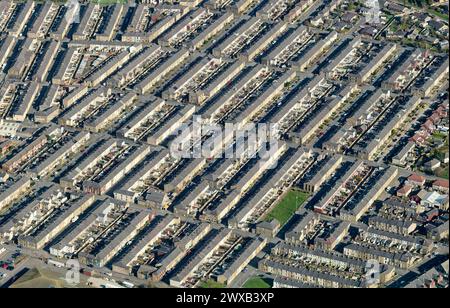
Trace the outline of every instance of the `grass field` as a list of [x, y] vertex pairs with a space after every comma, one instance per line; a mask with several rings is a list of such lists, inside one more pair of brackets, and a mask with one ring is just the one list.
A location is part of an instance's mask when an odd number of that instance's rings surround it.
[[449, 178], [449, 167], [447, 166], [444, 170], [441, 176], [446, 179], [448, 180]]
[[222, 284], [214, 281], [213, 280], [209, 280], [205, 282], [203, 282], [200, 284], [200, 288], [210, 289], [225, 288], [225, 285]]
[[439, 177], [446, 179], [449, 179], [449, 167], [447, 166], [444, 168], [440, 168], [437, 170], [436, 170], [435, 174]]
[[273, 209], [271, 213], [269, 213], [265, 220], [268, 221], [275, 219], [283, 226], [286, 224], [293, 215], [309, 197], [307, 193], [294, 190], [290, 190], [284, 197], [278, 205]]
[[243, 286], [243, 288], [247, 288], [264, 289], [271, 288], [271, 286], [270, 282], [264, 279], [257, 277], [253, 277], [255, 278], [249, 278], [251, 279], [247, 280]]
[[420, 9], [424, 9], [429, 13], [438, 17], [446, 21], [450, 20], [449, 19], [448, 15], [438, 11], [436, 8], [432, 7], [428, 1], [422, 0], [404, 0], [403, 3], [405, 5], [409, 4], [411, 6]]
[[448, 22], [449, 20], [449, 16], [446, 14], [440, 12], [432, 8], [429, 8], [427, 11], [431, 14], [436, 16]]
[[433, 134], [433, 137], [438, 139], [445, 140], [446, 140], [446, 139], [448, 135], [448, 134], [437, 131], [436, 130]]

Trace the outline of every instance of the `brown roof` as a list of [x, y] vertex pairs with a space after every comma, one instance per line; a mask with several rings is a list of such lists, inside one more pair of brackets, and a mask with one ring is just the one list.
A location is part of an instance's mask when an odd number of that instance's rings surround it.
[[449, 180], [439, 179], [433, 182], [433, 186], [437, 186], [445, 188], [449, 188]]
[[412, 190], [412, 186], [406, 184], [400, 188], [397, 192], [397, 195], [400, 196], [404, 196], [408, 195], [411, 191]]
[[424, 183], [426, 179], [424, 178], [426, 177], [417, 174], [413, 174], [408, 177], [408, 181], [418, 183]]

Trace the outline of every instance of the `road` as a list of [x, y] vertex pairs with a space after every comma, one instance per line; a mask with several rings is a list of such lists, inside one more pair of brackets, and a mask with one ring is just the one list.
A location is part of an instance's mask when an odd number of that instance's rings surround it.
[[404, 287], [425, 273], [434, 267], [435, 267], [448, 259], [448, 255], [438, 255], [436, 256], [431, 256], [423, 260], [423, 262], [413, 270], [409, 271], [402, 275], [395, 281], [388, 286], [388, 288], [402, 288]]
[[[17, 251], [27, 258], [17, 267], [12, 272], [5, 269], [0, 269], [0, 273], [6, 273], [7, 277], [0, 281], [0, 286], [6, 283], [11, 284], [10, 280], [26, 268], [43, 268], [60, 274], [61, 279], [65, 279], [68, 269], [47, 264], [47, 259], [56, 259], [48, 253], [44, 251], [36, 251], [23, 247], [19, 249], [15, 245], [7, 244], [3, 244], [7, 251], [0, 256], [1, 260], [5, 261], [12, 258], [10, 256]], [[149, 285], [148, 281], [142, 280], [135, 277], [116, 273], [107, 268], [96, 269], [95, 270], [95, 277], [100, 278], [104, 283], [108, 283], [112, 285], [116, 282], [119, 283], [126, 281], [133, 283], [135, 286], [144, 285]], [[81, 275], [82, 279], [80, 285], [75, 285], [72, 287], [87, 287], [86, 282], [88, 281], [89, 277]], [[158, 283], [158, 287], [168, 287], [163, 283]], [[88, 269], [88, 268], [81, 266], [81, 269]]]

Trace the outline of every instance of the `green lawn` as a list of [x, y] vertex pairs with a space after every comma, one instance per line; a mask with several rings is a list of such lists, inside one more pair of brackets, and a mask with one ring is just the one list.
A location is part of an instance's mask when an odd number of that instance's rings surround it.
[[448, 135], [445, 133], [437, 131], [436, 130], [433, 134], [433, 137], [439, 139], [445, 140], [446, 139]]
[[449, 16], [446, 14], [440, 12], [432, 8], [429, 8], [427, 11], [431, 14], [436, 16], [448, 22], [449, 20]]
[[444, 158], [447, 151], [448, 153], [448, 148], [444, 147], [442, 148], [436, 149], [432, 151], [432, 157], [437, 159], [438, 160], [442, 161]]
[[255, 278], [249, 278], [251, 279], [247, 280], [243, 286], [243, 288], [264, 289], [271, 288], [271, 286], [270, 282], [264, 279], [257, 277], [253, 277]]
[[283, 227], [294, 214], [301, 206], [305, 202], [309, 196], [307, 193], [294, 190], [290, 190], [284, 197], [278, 205], [273, 209], [271, 213], [270, 212], [264, 220], [269, 221], [276, 219]]
[[429, 4], [428, 1], [422, 0], [406, 0], [402, 2], [405, 5], [409, 4], [413, 7], [420, 9], [424, 9], [429, 13], [432, 15], [436, 16], [446, 21], [450, 20], [449, 19], [448, 15], [440, 12]]
[[447, 166], [444, 170], [443, 174], [441, 176], [446, 179], [448, 180], [449, 178], [449, 167]]
[[449, 179], [449, 168], [448, 166], [444, 168], [439, 168], [435, 173], [437, 176], [445, 179]]
[[225, 288], [225, 285], [222, 284], [212, 280], [207, 280], [209, 281], [203, 282], [200, 284], [200, 288], [210, 289]]

